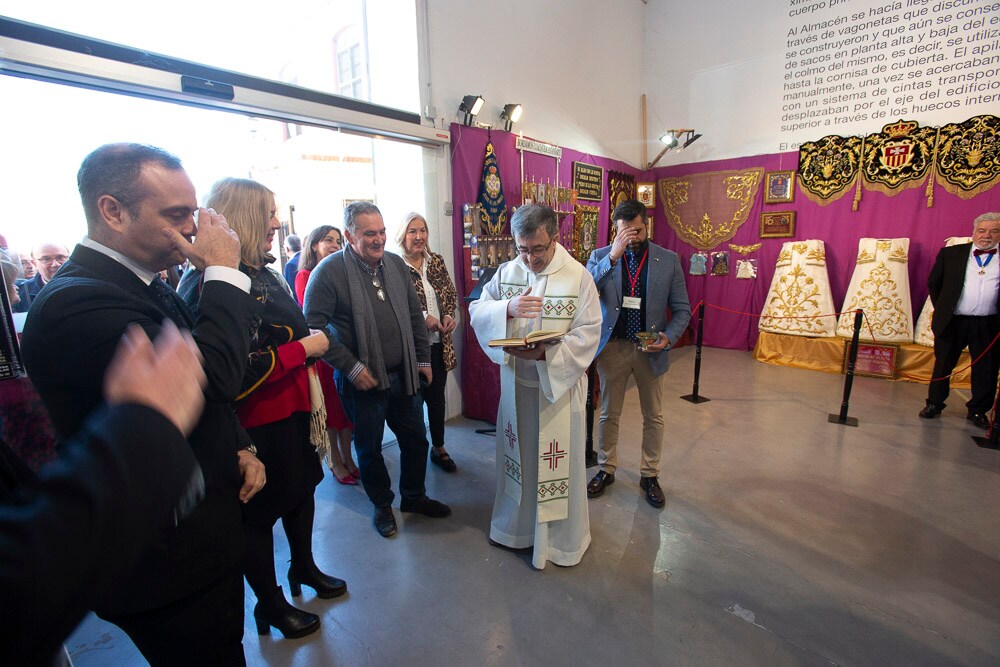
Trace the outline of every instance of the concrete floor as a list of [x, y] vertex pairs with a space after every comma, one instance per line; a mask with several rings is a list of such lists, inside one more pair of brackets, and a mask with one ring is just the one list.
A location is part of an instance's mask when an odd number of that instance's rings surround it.
[[[639, 412], [634, 387], [627, 396], [617, 483], [590, 505], [593, 544], [578, 567], [532, 570], [529, 558], [489, 547], [486, 536], [494, 490], [493, 440], [473, 432], [481, 423], [458, 419], [448, 423], [448, 447], [461, 468], [454, 476], [429, 467], [428, 493], [452, 505], [455, 514], [445, 521], [400, 514], [400, 534], [387, 541], [371, 527], [371, 507], [360, 487], [341, 487], [329, 475], [317, 490], [316, 552], [320, 567], [349, 581], [349, 595], [334, 601], [318, 600], [307, 588], [301, 606], [322, 616], [322, 631], [299, 641], [256, 635], [251, 616], [254, 595], [247, 588], [245, 650], [250, 665], [330, 665], [831, 664], [998, 664], [1000, 648], [1000, 452], [977, 449], [969, 437], [980, 434], [964, 419], [966, 391], [957, 391], [942, 418], [928, 422], [916, 418], [925, 394], [924, 386], [856, 378], [850, 414], [861, 421], [857, 429], [827, 423], [827, 414], [840, 411], [842, 376], [758, 364], [746, 352], [706, 349], [700, 391], [712, 401], [697, 406], [676, 398], [691, 391], [693, 349], [676, 351], [667, 384], [667, 429], [661, 478], [668, 504], [660, 512], [645, 504], [638, 489]], [[123, 633], [91, 616], [67, 643], [77, 665], [143, 664]], [[276, 535], [279, 563], [287, 560], [287, 546], [279, 528]], [[396, 450], [386, 450], [395, 479]]]

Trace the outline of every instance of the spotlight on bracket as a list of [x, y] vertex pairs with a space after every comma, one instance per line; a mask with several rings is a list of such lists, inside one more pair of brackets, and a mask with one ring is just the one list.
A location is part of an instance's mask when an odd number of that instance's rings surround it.
[[680, 151], [688, 147], [703, 135], [696, 134], [694, 129], [671, 129], [664, 132], [659, 139], [663, 145], [662, 149], [652, 161], [645, 166], [646, 170], [651, 169], [655, 166], [668, 150], [673, 149]]
[[459, 112], [464, 112], [464, 124], [468, 126], [472, 124], [473, 117], [479, 114], [485, 102], [484, 98], [478, 95], [465, 95], [460, 105]]
[[500, 115], [500, 119], [503, 123], [505, 131], [510, 132], [514, 123], [518, 122], [521, 116], [523, 109], [520, 104], [513, 103], [505, 105]]

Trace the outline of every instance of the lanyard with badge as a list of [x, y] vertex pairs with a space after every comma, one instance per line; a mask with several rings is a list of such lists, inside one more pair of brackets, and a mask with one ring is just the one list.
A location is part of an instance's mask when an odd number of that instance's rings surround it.
[[635, 309], [641, 309], [641, 298], [635, 296], [636, 292], [636, 286], [643, 267], [648, 255], [648, 246], [638, 264], [634, 275], [630, 270], [628, 261], [626, 260], [625, 265], [626, 273], [630, 287], [630, 296], [623, 296], [622, 308]]

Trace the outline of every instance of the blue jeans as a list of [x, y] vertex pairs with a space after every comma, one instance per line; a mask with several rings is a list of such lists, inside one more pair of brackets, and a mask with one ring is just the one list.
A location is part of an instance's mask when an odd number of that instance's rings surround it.
[[400, 454], [400, 475], [399, 490], [403, 499], [414, 500], [424, 497], [428, 446], [420, 392], [406, 396], [399, 373], [389, 373], [390, 385], [389, 390], [376, 390], [360, 391], [338, 370], [336, 380], [345, 412], [354, 425], [354, 436], [362, 484], [370, 500], [377, 506], [391, 504], [395, 498], [382, 453], [382, 442], [386, 424], [398, 440]]

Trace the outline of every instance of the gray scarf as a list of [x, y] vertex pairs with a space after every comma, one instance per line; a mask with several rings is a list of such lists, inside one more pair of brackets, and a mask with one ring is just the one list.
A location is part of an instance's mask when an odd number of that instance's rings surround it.
[[[348, 245], [345, 249], [345, 259], [359, 359], [378, 380], [378, 389], [389, 390], [389, 380], [384, 364], [378, 331], [366, 284], [372, 280], [372, 274], [361, 267], [361, 259]], [[391, 304], [403, 337], [402, 343], [404, 364], [403, 379], [407, 395], [415, 394], [419, 386], [415, 347], [412, 331], [407, 292], [410, 279], [399, 267], [383, 259], [382, 264], [384, 283], [383, 288]]]

